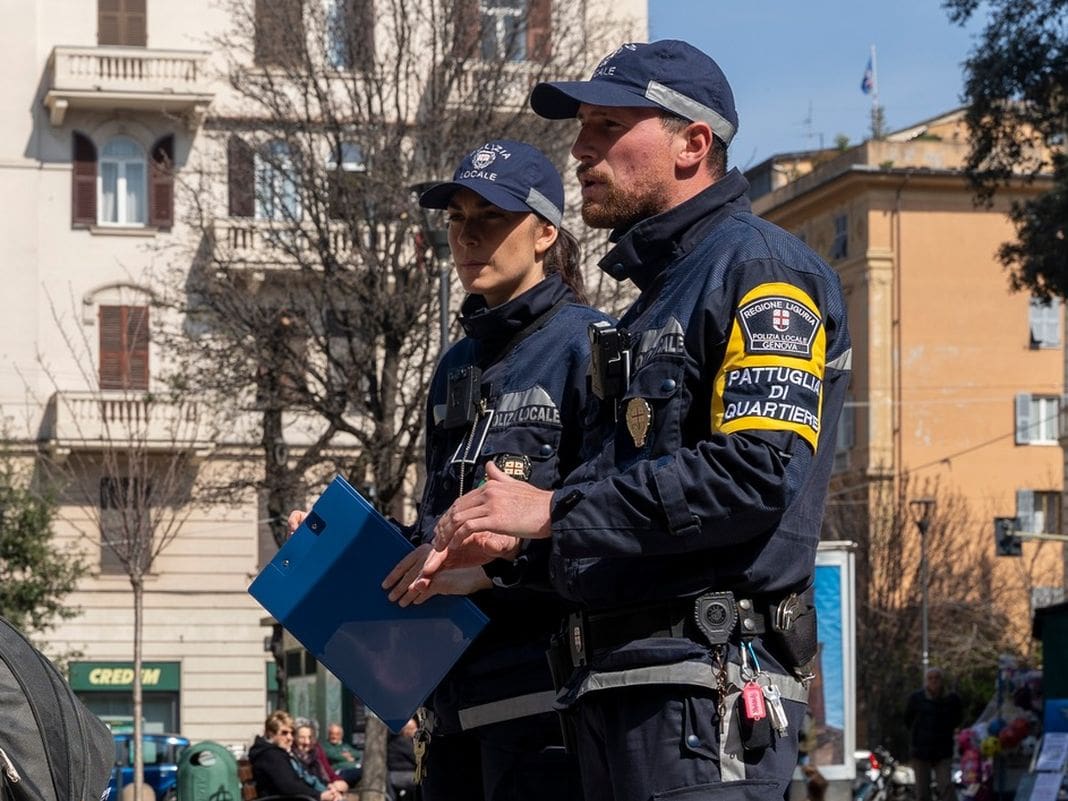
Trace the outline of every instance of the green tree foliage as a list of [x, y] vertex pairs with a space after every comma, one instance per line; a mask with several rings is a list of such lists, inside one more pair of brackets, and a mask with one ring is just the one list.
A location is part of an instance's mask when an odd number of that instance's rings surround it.
[[85, 572], [85, 566], [77, 555], [61, 551], [54, 542], [52, 527], [55, 514], [55, 502], [48, 493], [38, 494], [28, 477], [20, 473], [9, 454], [0, 452], [0, 614], [26, 633], [44, 632], [58, 619], [71, 618], [78, 610], [64, 604], [64, 597], [73, 590], [77, 581]]
[[1052, 176], [1053, 185], [1051, 190], [1013, 203], [1011, 213], [1018, 239], [999, 248], [999, 259], [1010, 270], [1013, 289], [1026, 289], [1043, 298], [1068, 295], [1068, 161], [1064, 144], [1068, 129], [1068, 0], [994, 0], [981, 4], [976, 0], [944, 0], [943, 5], [952, 21], [963, 26], [981, 8], [989, 13], [983, 32], [964, 66], [967, 122], [972, 138], [966, 169], [980, 200], [989, 203], [998, 189], [1017, 181], [1032, 184], [1041, 176]]

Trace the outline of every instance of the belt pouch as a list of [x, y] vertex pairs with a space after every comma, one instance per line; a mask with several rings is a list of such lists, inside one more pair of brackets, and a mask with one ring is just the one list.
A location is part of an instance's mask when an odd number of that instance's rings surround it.
[[818, 648], [817, 629], [817, 614], [812, 602], [811, 589], [799, 597], [800, 603], [798, 613], [789, 620], [785, 629], [781, 625], [780, 616], [772, 613], [771, 618], [772, 638], [786, 659], [785, 668], [796, 670], [805, 666], [816, 656]]

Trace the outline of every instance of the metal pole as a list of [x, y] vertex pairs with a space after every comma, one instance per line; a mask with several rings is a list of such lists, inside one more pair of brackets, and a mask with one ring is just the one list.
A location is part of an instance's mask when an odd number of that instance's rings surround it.
[[926, 676], [929, 665], [928, 632], [928, 567], [926, 537], [927, 533], [927, 520], [917, 524], [921, 534], [921, 573], [922, 595], [922, 666], [924, 681], [926, 681]]
[[929, 567], [926, 542], [935, 502], [934, 498], [922, 498], [909, 501], [909, 508], [914, 522], [920, 534], [921, 542], [921, 578], [922, 653], [921, 657], [924, 682], [929, 665], [928, 612]]

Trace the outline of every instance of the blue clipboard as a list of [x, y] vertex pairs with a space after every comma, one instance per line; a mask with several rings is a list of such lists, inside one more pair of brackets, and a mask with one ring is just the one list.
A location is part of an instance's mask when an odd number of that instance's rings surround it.
[[249, 593], [395, 733], [404, 726], [489, 620], [471, 600], [458, 596], [435, 596], [422, 604], [403, 608], [389, 601], [380, 581], [413, 546], [342, 477], [336, 477], [316, 502], [309, 515], [249, 587]]

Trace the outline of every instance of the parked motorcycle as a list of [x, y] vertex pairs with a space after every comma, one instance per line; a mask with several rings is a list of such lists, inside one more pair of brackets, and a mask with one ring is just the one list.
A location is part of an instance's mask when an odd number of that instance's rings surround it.
[[915, 771], [910, 767], [899, 763], [886, 748], [879, 746], [871, 751], [859, 750], [854, 753], [857, 770], [853, 795], [854, 801], [912, 801], [917, 797]]

